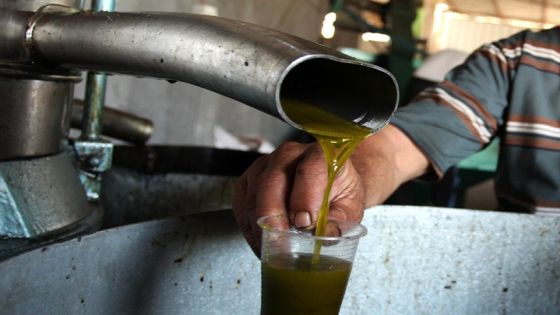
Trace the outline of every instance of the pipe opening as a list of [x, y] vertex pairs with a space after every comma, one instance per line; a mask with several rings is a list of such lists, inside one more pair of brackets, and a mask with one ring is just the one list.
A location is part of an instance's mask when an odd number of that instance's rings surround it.
[[[349, 60], [336, 60], [320, 57], [302, 61], [289, 71], [281, 84], [280, 91], [280, 106], [282, 106], [282, 101], [289, 98], [296, 99], [312, 104], [345, 119], [367, 127], [377, 131], [387, 124], [396, 108], [398, 99], [398, 91], [396, 83], [389, 73], [378, 67]], [[281, 115], [287, 117], [289, 121], [294, 122], [280, 107]]]

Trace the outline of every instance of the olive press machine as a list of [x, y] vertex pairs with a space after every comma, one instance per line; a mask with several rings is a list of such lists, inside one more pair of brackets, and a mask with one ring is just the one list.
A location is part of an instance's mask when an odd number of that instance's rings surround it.
[[[0, 0], [0, 256], [6, 257], [46, 243], [73, 237], [97, 229], [103, 212], [98, 202], [101, 174], [111, 167], [113, 144], [101, 137], [101, 131], [106, 79], [105, 73], [130, 74], [190, 83], [222, 94], [277, 117], [298, 128], [298, 124], [285, 115], [280, 100], [283, 96], [296, 97], [316, 104], [340, 116], [376, 130], [382, 128], [395, 110], [398, 94], [394, 78], [386, 70], [354, 60], [328, 48], [290, 35], [242, 22], [215, 17], [189, 14], [127, 13], [113, 13], [114, 1], [92, 1], [92, 11], [81, 10], [82, 2], [74, 0]], [[81, 70], [87, 70], [86, 93], [81, 136], [73, 141], [68, 138], [72, 109], [74, 84], [81, 81]], [[137, 134], [149, 134], [151, 126], [145, 125], [136, 129]]]

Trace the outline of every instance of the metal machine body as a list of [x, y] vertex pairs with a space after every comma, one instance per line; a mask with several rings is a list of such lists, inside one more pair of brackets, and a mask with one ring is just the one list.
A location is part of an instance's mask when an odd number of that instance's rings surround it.
[[0, 116], [3, 122], [0, 132], [0, 142], [2, 146], [0, 153], [0, 160], [6, 160], [29, 157], [43, 156], [63, 151], [63, 141], [69, 130], [66, 124], [68, 109], [67, 105], [70, 100], [69, 96], [72, 88], [71, 82], [28, 79], [5, 74], [0, 77], [0, 95], [2, 95], [2, 103], [11, 105], [0, 107]]
[[[235, 99], [281, 119], [296, 127], [301, 127], [284, 114], [281, 101], [284, 96], [294, 97], [311, 102], [344, 118], [366, 126], [376, 131], [386, 125], [396, 108], [398, 97], [396, 82], [389, 72], [375, 66], [354, 60], [328, 48], [290, 35], [247, 23], [208, 16], [187, 14], [133, 13], [105, 12], [112, 10], [111, 1], [93, 1], [93, 12], [79, 11], [81, 1], [63, 0], [0, 0], [0, 179], [0, 214], [0, 256], [15, 237], [32, 242], [48, 239], [79, 226], [85, 220], [100, 217], [100, 212], [86, 206], [99, 199], [100, 175], [111, 167], [112, 144], [100, 138], [106, 72], [137, 75], [191, 83]], [[78, 70], [89, 70], [83, 121], [82, 136], [71, 143], [67, 141], [73, 85], [81, 76]], [[38, 172], [31, 165], [44, 164], [45, 169], [58, 169], [58, 172]], [[14, 174], [14, 164], [26, 174], [26, 178]], [[41, 188], [42, 194], [35, 193], [29, 183]], [[67, 158], [58, 158], [59, 155], [71, 155], [76, 163]]]
[[[26, 48], [19, 48], [12, 56], [13, 61], [0, 60], [0, 258], [13, 255], [45, 243], [70, 237], [78, 233], [95, 230], [101, 219], [100, 210], [87, 203], [84, 190], [80, 184], [73, 161], [67, 151], [68, 147], [66, 141], [70, 126], [70, 109], [73, 93], [73, 84], [81, 79], [79, 73], [74, 71], [34, 65], [21, 61]], [[0, 1], [0, 9], [28, 10], [33, 11], [45, 5], [48, 1]], [[23, 28], [17, 22], [25, 15], [19, 11], [14, 12], [20, 12], [8, 18], [4, 14], [2, 17], [20, 26], [11, 29], [16, 31], [12, 36], [21, 32]], [[65, 6], [78, 6], [78, 1], [67, 1], [54, 1]]]

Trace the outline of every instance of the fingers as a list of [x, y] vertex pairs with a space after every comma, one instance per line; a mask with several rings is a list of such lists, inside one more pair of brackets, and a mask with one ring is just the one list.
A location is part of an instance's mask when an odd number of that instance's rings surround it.
[[[270, 155], [258, 159], [239, 179], [234, 189], [233, 208], [237, 221], [245, 237], [256, 254], [259, 255], [261, 236], [261, 230], [257, 224], [257, 219], [264, 216], [280, 214], [287, 214], [292, 224], [297, 228], [311, 228], [315, 225], [327, 183], [327, 166], [321, 150], [318, 144], [311, 144], [285, 143]], [[330, 196], [330, 218], [334, 220], [359, 222], [363, 216], [364, 204], [364, 188], [359, 175], [349, 159], [335, 179]]]
[[258, 231], [255, 230], [251, 221], [254, 216], [249, 214], [256, 212], [255, 191], [249, 190], [249, 179], [257, 175], [254, 174], [260, 174], [267, 163], [268, 156], [263, 156], [254, 162], [237, 181], [234, 187], [234, 191], [232, 201], [232, 206], [236, 220], [245, 238], [257, 256], [259, 256], [259, 243], [257, 237]]
[[359, 223], [362, 220], [365, 207], [365, 189], [360, 176], [354, 167], [350, 159], [340, 171], [333, 185], [330, 203], [329, 219], [345, 222], [346, 221]]
[[325, 160], [319, 145], [315, 144], [307, 149], [302, 159], [297, 166], [294, 179], [292, 192], [290, 196], [290, 202], [289, 215], [293, 224], [297, 228], [309, 228], [313, 226], [317, 219], [322, 200], [327, 183], [327, 168]]
[[291, 191], [294, 170], [295, 166], [301, 157], [305, 149], [305, 145], [291, 142], [282, 145], [272, 154], [259, 159], [241, 176], [236, 185], [234, 190], [233, 205], [234, 212], [239, 225], [241, 228], [245, 237], [257, 255], [259, 254], [261, 235], [261, 231], [256, 222], [259, 217], [277, 214], [283, 214], [287, 212], [287, 198]]
[[[293, 218], [292, 221], [297, 228], [311, 228], [315, 225], [324, 195], [327, 183], [327, 167], [321, 150], [318, 148], [308, 149], [304, 157], [297, 166], [296, 175], [294, 180], [293, 189], [290, 199], [290, 214]], [[365, 191], [360, 176], [354, 167], [350, 159], [340, 171], [335, 178], [329, 198], [329, 219], [340, 221], [360, 222], [363, 216], [363, 212], [365, 207]]]
[[292, 190], [292, 185], [294, 174], [294, 170], [301, 159], [304, 152], [307, 146], [298, 143], [288, 142], [280, 146], [270, 157], [269, 162], [255, 181], [255, 186], [251, 188], [257, 191], [256, 198], [257, 215], [262, 216], [286, 213], [289, 207], [287, 195], [288, 197]]

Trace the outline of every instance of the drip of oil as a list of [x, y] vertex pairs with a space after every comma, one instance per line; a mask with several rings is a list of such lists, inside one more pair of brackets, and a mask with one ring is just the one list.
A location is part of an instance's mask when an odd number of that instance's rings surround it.
[[[316, 225], [315, 236], [324, 236], [326, 231], [327, 222], [329, 211], [329, 197], [334, 180], [337, 174], [358, 144], [372, 133], [370, 129], [343, 119], [335, 115], [309, 103], [293, 99], [284, 99], [282, 104], [285, 112], [293, 121], [301, 125], [304, 131], [308, 132], [316, 138], [322, 149], [327, 164], [328, 174], [328, 179], [319, 214]], [[320, 256], [321, 242], [316, 242], [313, 258], [315, 264]]]

